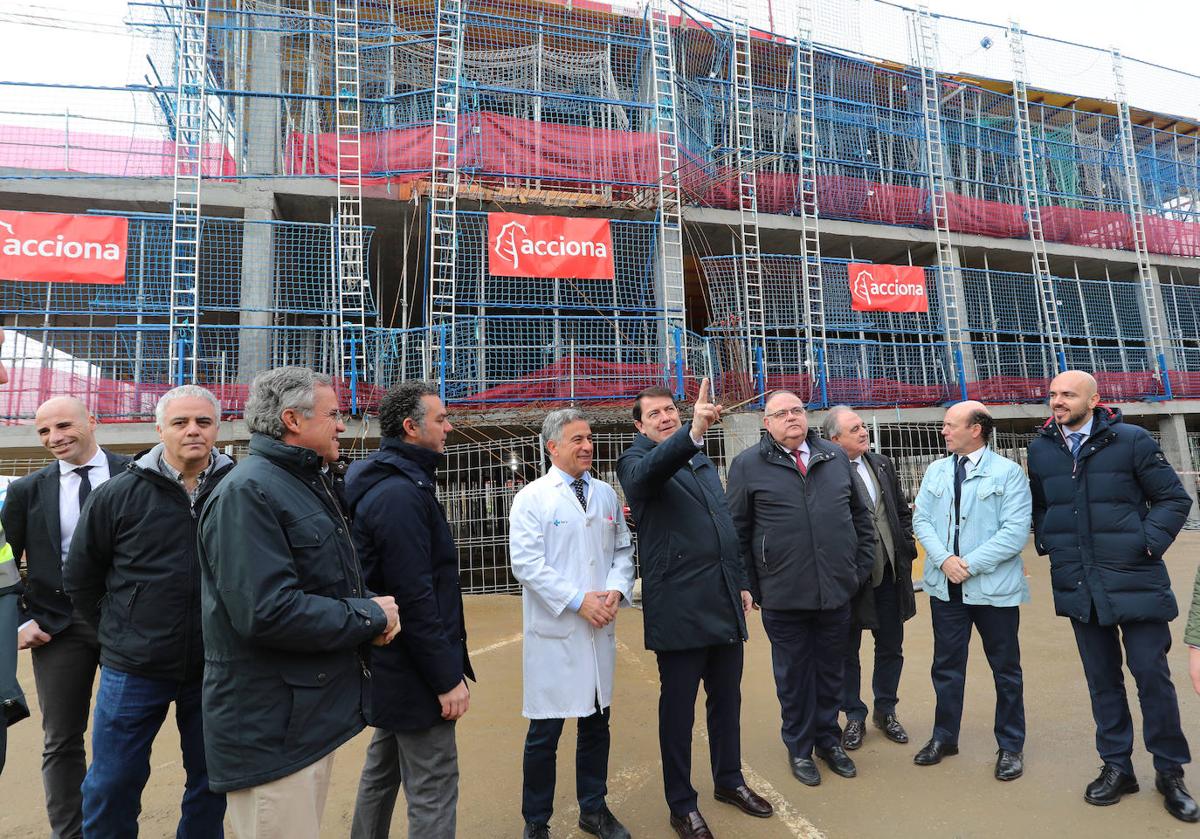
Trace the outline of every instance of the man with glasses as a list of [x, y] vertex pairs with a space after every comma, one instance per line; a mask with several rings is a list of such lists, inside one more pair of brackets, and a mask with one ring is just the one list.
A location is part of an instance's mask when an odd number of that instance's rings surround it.
[[842, 694], [843, 657], [849, 628], [851, 599], [871, 575], [875, 561], [874, 521], [869, 510], [855, 488], [849, 459], [839, 446], [821, 439], [810, 430], [803, 402], [791, 391], [776, 391], [766, 398], [764, 424], [767, 432], [758, 444], [738, 455], [730, 465], [727, 494], [755, 604], [762, 609], [762, 621], [772, 646], [772, 663], [783, 719], [782, 736], [795, 778], [809, 786], [817, 786], [822, 778], [813, 758], [814, 753], [837, 775], [851, 779], [857, 768], [842, 746], [838, 719]]

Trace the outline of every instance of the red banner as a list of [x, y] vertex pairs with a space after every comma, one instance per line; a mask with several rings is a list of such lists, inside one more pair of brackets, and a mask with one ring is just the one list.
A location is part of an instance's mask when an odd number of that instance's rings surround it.
[[489, 273], [498, 276], [547, 278], [613, 279], [615, 274], [610, 223], [608, 219], [576, 218], [525, 215], [506, 213], [490, 213], [488, 219], [488, 239]]
[[851, 263], [847, 266], [852, 309], [858, 311], [928, 312], [928, 305], [925, 272], [923, 267], [874, 264]]
[[0, 279], [19, 281], [119, 285], [125, 282], [128, 221], [125, 217], [75, 215], [5, 211], [0, 210]]

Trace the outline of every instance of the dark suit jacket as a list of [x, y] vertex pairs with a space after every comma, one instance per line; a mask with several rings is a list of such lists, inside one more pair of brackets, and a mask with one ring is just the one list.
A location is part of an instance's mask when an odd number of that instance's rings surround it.
[[[35, 472], [12, 483], [9, 487], [0, 516], [5, 535], [17, 561], [24, 554], [25, 579], [19, 621], [36, 620], [41, 630], [53, 636], [70, 626], [73, 611], [71, 602], [63, 589], [60, 518], [59, 514], [60, 472], [58, 460]], [[123, 471], [131, 459], [126, 456], [105, 451], [111, 478]]]
[[[894, 465], [888, 457], [874, 452], [867, 452], [864, 457], [882, 491], [881, 497], [885, 503], [894, 543], [895, 578], [901, 619], [906, 621], [916, 614], [916, 604], [911, 577], [913, 561], [917, 555], [913, 533], [911, 509], [904, 496]], [[878, 624], [875, 611], [873, 590], [868, 579], [854, 604], [854, 619], [863, 627], [876, 628]]]
[[671, 437], [657, 445], [640, 433], [618, 459], [617, 474], [630, 505], [638, 533], [638, 549], [643, 587], [645, 646], [656, 651], [684, 650], [739, 642], [748, 638], [739, 591], [750, 590], [738, 539], [714, 463], [691, 441], [691, 423], [685, 424]]

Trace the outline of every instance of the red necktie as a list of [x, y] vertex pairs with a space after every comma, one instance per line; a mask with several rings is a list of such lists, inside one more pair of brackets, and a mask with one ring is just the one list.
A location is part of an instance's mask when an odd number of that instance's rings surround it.
[[799, 470], [802, 475], [806, 476], [807, 472], [807, 468], [804, 463], [800, 449], [792, 451], [792, 454]]

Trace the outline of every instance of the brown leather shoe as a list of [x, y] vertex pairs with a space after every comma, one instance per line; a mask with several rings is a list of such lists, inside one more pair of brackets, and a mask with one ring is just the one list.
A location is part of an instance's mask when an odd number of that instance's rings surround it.
[[714, 800], [735, 806], [749, 815], [761, 818], [766, 818], [774, 814], [772, 805], [744, 784], [736, 788], [714, 788]]
[[670, 824], [681, 839], [714, 839], [714, 838], [705, 821], [698, 811], [693, 811], [682, 817], [678, 817], [672, 814], [670, 818]]

